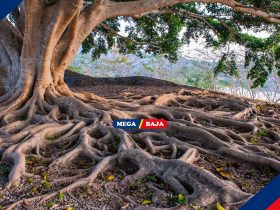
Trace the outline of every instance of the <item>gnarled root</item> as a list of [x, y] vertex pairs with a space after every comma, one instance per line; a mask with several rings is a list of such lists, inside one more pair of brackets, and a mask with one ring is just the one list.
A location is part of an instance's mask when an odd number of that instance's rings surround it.
[[[204, 100], [184, 90], [175, 93], [152, 97], [148, 97], [130, 102], [103, 99], [92, 94], [81, 94], [59, 91], [50, 88], [43, 94], [34, 95], [24, 105], [5, 112], [4, 106], [1, 110], [2, 118], [0, 132], [0, 149], [3, 161], [10, 161], [13, 165], [6, 189], [18, 186], [23, 178], [36, 175], [30, 174], [26, 165], [26, 157], [32, 155], [42, 159], [47, 162], [49, 172], [54, 171], [63, 165], [70, 166], [83, 155], [93, 166], [83, 171], [83, 175], [79, 175], [54, 180], [53, 184], [61, 182], [70, 183], [57, 191], [25, 199], [28, 203], [40, 199], [42, 202], [55, 196], [59, 192], [66, 193], [81, 187], [91, 186], [102, 173], [129, 162], [135, 164], [138, 168], [137, 172], [124, 178], [120, 184], [125, 186], [151, 175], [155, 175], [172, 189], [175, 194], [183, 194], [187, 199], [189, 204], [198, 203], [202, 206], [208, 206], [215, 202], [219, 202], [229, 209], [238, 207], [249, 198], [250, 194], [243, 191], [234, 183], [218, 177], [208, 170], [197, 165], [200, 156], [210, 156], [216, 158], [230, 158], [243, 163], [249, 163], [251, 167], [267, 166], [276, 171], [280, 171], [279, 145], [280, 137], [278, 133], [269, 129], [268, 124], [277, 130], [279, 127], [278, 120], [259, 117], [257, 111], [251, 103], [232, 101], [228, 99], [213, 100], [209, 99]], [[112, 120], [118, 118], [162, 118], [169, 121], [168, 129], [158, 132], [142, 131], [132, 132], [116, 129], [111, 126]], [[24, 202], [20, 200], [9, 205], [8, 210]], [[260, 141], [252, 143], [252, 139], [257, 139]], [[151, 210], [157, 207], [151, 205]], [[137, 208], [142, 209], [140, 203]]]
[[130, 184], [148, 175], [155, 175], [159, 177], [174, 190], [178, 194], [182, 193], [187, 199], [188, 197], [189, 204], [199, 204], [202, 206], [206, 206], [217, 201], [222, 202], [225, 206], [230, 207], [234, 205], [242, 203], [248, 199], [251, 195], [241, 191], [237, 186], [232, 183], [221, 180], [209, 172], [191, 164], [194, 157], [193, 153], [197, 153], [195, 149], [189, 149], [183, 157], [177, 160], [167, 160], [156, 157], [139, 150], [130, 150], [122, 152], [120, 155], [119, 161], [124, 163], [129, 160], [134, 162], [138, 165], [139, 169], [135, 174], [126, 177], [121, 183], [124, 185]]

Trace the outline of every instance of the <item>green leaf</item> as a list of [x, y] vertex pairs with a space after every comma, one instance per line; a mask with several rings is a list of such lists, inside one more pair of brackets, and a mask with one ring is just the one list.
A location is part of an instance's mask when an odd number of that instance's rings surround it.
[[47, 181], [42, 181], [42, 187], [47, 190], [49, 190], [51, 188], [51, 184]]
[[187, 199], [185, 198], [183, 194], [178, 194], [177, 198], [176, 199], [175, 203], [179, 205], [185, 205], [187, 203]]
[[58, 197], [59, 200], [62, 200], [64, 196], [65, 195], [61, 192], [59, 192]]
[[184, 194], [179, 194], [178, 197], [178, 201], [183, 201], [185, 199], [183, 195]]
[[48, 172], [44, 172], [43, 175], [43, 180], [47, 181], [49, 176]]
[[260, 129], [254, 134], [258, 137], [266, 137], [268, 135], [268, 131], [263, 129]]
[[157, 182], [157, 178], [154, 174], [153, 176], [147, 176], [147, 179], [152, 182]]
[[48, 136], [44, 138], [47, 140], [53, 142], [56, 138], [53, 136]]
[[34, 183], [34, 179], [32, 178], [28, 178], [27, 182], [30, 184]]
[[45, 207], [49, 209], [54, 206], [54, 202], [48, 201], [45, 205]]
[[37, 193], [37, 188], [35, 187], [31, 189], [32, 196], [33, 195]]

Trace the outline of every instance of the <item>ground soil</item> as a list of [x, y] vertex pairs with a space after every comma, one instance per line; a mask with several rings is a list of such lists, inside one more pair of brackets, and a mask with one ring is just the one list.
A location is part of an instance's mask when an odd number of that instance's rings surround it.
[[[46, 202], [39, 207], [34, 208], [32, 204], [16, 208], [19, 209], [71, 209], [67, 207], [75, 209], [132, 209], [138, 204], [149, 203], [151, 199], [152, 192], [151, 188], [147, 187], [151, 182], [168, 192], [161, 198], [164, 207], [169, 207], [176, 206], [178, 201], [177, 196], [164, 184], [156, 177], [148, 177], [122, 190], [118, 186], [123, 177], [124, 171], [126, 174], [133, 173], [134, 167], [127, 166], [109, 171], [99, 177], [97, 181], [93, 187], [80, 189], [66, 195], [61, 195]], [[108, 98], [117, 98], [124, 101], [128, 101], [150, 95], [157, 95], [174, 92], [184, 89], [191, 95], [196, 95], [202, 98], [207, 98], [218, 99], [231, 97], [237, 100], [250, 100], [231, 96], [223, 93], [204, 90], [175, 84], [170, 82], [144, 77], [108, 78], [92, 78], [88, 76], [80, 75], [73, 72], [66, 72], [66, 81], [73, 91], [82, 92], [92, 92], [100, 96]], [[202, 155], [201, 159], [194, 164], [206, 169], [220, 178], [232, 181], [244, 191], [253, 194], [257, 192], [270, 180], [278, 173], [267, 167], [251, 167], [250, 165], [227, 158], [227, 157], [216, 159], [210, 156]], [[40, 174], [42, 178], [38, 180], [28, 179], [24, 180], [20, 187], [6, 193], [0, 194], [0, 206], [6, 205], [21, 198], [25, 198], [51, 192], [62, 187], [59, 185], [47, 186], [48, 180], [52, 180], [66, 176], [86, 176], [79, 173], [79, 169], [91, 168], [93, 166], [88, 164], [87, 160], [82, 158], [70, 169], [66, 166], [62, 166], [58, 171], [51, 174], [46, 174], [43, 161], [29, 157], [27, 159], [28, 170], [35, 174]], [[260, 101], [254, 101], [258, 109], [262, 111], [264, 116], [269, 116], [272, 111], [277, 114], [279, 118], [280, 112], [279, 106], [274, 104], [270, 104]], [[0, 162], [0, 190], [6, 182], [10, 166]], [[199, 205], [190, 207], [192, 209], [201, 209]], [[215, 206], [210, 206], [209, 209], [215, 209]], [[186, 207], [182, 206], [178, 209], [186, 209]]]

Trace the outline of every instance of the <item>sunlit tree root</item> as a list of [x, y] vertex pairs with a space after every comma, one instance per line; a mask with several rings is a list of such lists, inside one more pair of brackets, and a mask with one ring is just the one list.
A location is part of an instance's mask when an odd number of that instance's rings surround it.
[[[3, 152], [2, 159], [13, 163], [6, 189], [18, 186], [24, 177], [37, 176], [26, 172], [26, 156], [32, 154], [48, 161], [50, 171], [61, 165], [70, 165], [82, 155], [97, 163], [88, 176], [84, 178], [78, 177], [66, 177], [56, 182], [73, 182], [56, 192], [26, 199], [27, 203], [41, 199], [41, 203], [57, 195], [58, 192], [67, 193], [78, 188], [92, 185], [99, 175], [119, 165], [125, 165], [128, 161], [134, 164], [139, 168], [135, 174], [126, 176], [121, 183], [120, 187], [128, 185], [149, 175], [155, 175], [172, 188], [176, 194], [180, 193], [187, 197], [189, 204], [198, 203], [202, 206], [207, 206], [218, 201], [228, 208], [236, 208], [246, 201], [251, 195], [242, 191], [232, 182], [223, 180], [204, 169], [195, 166], [200, 154], [206, 154], [216, 157], [230, 157], [237, 160], [254, 164], [268, 166], [280, 172], [280, 158], [271, 152], [279, 149], [279, 135], [275, 132], [267, 129], [262, 119], [257, 117], [256, 111], [243, 104], [239, 106], [235, 104], [231, 108], [230, 115], [222, 116], [226, 113], [222, 109], [231, 105], [228, 101], [220, 102], [218, 107], [215, 101], [215, 112], [211, 111], [209, 107], [205, 111], [206, 103], [201, 102], [194, 104], [194, 101], [198, 101], [197, 96], [191, 96], [185, 95], [183, 90], [176, 93], [144, 98], [130, 103], [120, 101], [103, 99], [90, 94], [76, 94], [69, 91], [59, 93], [52, 90], [47, 90], [44, 95], [37, 95], [31, 98], [21, 107], [3, 115], [2, 120], [0, 147]], [[131, 133], [111, 127], [112, 119], [123, 118], [148, 118], [163, 118], [169, 121], [169, 125], [167, 129], [160, 132], [149, 132], [143, 131]], [[251, 144], [246, 140], [246, 136], [253, 136], [261, 127], [268, 130], [269, 138], [270, 142], [261, 145]], [[45, 158], [42, 151], [57, 147], [61, 149], [49, 154]], [[169, 151], [170, 156], [163, 158], [159, 157], [162, 151]], [[7, 209], [11, 209], [24, 202], [21, 200], [10, 205]], [[179, 155], [178, 150], [184, 151], [184, 155]], [[279, 126], [276, 124], [272, 118], [271, 123], [275, 126]], [[239, 116], [238, 120], [231, 116]], [[50, 137], [54, 141], [47, 141]], [[139, 204], [138, 209], [143, 208]], [[207, 105], [211, 105], [208, 100]]]
[[194, 149], [189, 149], [184, 156], [177, 160], [167, 160], [152, 156], [142, 151], [136, 150], [131, 150], [121, 153], [120, 160], [124, 162], [128, 160], [136, 162], [139, 168], [138, 172], [134, 175], [128, 176], [123, 180], [123, 185], [134, 183], [137, 180], [143, 178], [148, 175], [155, 175], [159, 177], [177, 193], [181, 193], [187, 197], [190, 204], [199, 204], [203, 206], [206, 206], [218, 200], [229, 207], [233, 204], [244, 202], [250, 195], [245, 193], [240, 190], [232, 183], [228, 183], [219, 179], [210, 173], [191, 164], [197, 157], [192, 153], [196, 153]]

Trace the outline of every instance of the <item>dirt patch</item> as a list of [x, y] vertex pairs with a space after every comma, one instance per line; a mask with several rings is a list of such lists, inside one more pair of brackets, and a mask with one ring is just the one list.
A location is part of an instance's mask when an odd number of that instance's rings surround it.
[[133, 96], [135, 97], [153, 95], [157, 95], [165, 93], [170, 93], [185, 88], [192, 90], [200, 90], [191, 87], [180, 85], [170, 82], [158, 79], [155, 79], [147, 77], [141, 77], [137, 76], [133, 77], [108, 78], [95, 78], [88, 76], [75, 73], [70, 71], [66, 71], [65, 78], [66, 83], [75, 91], [82, 92], [92, 92], [100, 96], [111, 98], [129, 97]]

